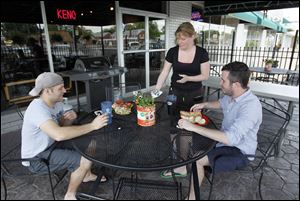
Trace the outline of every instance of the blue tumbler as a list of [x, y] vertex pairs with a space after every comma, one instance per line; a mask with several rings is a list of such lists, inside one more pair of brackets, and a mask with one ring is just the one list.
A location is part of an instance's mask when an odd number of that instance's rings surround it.
[[101, 110], [102, 112], [107, 114], [109, 118], [108, 120], [108, 124], [111, 124], [112, 122], [112, 102], [110, 101], [105, 101], [101, 102]]

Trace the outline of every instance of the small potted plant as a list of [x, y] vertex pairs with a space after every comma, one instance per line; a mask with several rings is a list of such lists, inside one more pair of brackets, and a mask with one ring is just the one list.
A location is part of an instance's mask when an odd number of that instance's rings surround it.
[[278, 68], [278, 63], [280, 63], [276, 60], [273, 60], [272, 65], [272, 67], [276, 68], [277, 66]]
[[144, 93], [140, 92], [135, 93], [134, 100], [137, 110], [137, 121], [138, 125], [143, 126], [151, 126], [155, 124], [155, 106], [154, 99], [150, 94]]
[[278, 61], [276, 60], [271, 59], [267, 59], [263, 62], [265, 62], [265, 66], [264, 70], [268, 72], [272, 71], [272, 67], [276, 68], [277, 66], [278, 68]]

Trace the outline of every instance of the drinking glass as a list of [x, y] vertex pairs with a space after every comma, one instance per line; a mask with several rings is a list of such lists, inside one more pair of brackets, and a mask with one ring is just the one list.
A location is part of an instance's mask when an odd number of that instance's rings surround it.
[[108, 123], [109, 124], [113, 123], [112, 122], [112, 102], [110, 101], [105, 101], [101, 102], [101, 110], [102, 112], [107, 114], [109, 118]]

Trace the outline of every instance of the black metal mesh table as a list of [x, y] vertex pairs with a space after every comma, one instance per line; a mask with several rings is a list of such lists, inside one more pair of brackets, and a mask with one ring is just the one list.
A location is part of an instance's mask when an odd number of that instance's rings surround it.
[[[80, 137], [73, 140], [73, 144], [76, 150], [80, 152], [85, 157], [96, 163], [110, 168], [114, 168], [132, 171], [156, 171], [160, 170], [171, 169], [193, 163], [205, 155], [215, 145], [214, 141], [198, 134], [181, 129], [176, 128], [178, 117], [167, 115], [167, 108], [165, 103], [156, 103], [156, 125], [149, 127], [142, 127], [137, 124], [135, 109], [130, 115], [122, 116], [113, 113], [113, 123], [103, 128]], [[79, 122], [84, 123], [90, 122], [95, 117], [93, 113], [89, 113], [86, 117]], [[212, 122], [206, 126], [213, 127]]]

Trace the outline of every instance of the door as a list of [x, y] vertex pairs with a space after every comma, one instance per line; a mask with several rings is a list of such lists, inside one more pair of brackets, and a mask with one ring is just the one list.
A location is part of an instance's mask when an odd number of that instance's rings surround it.
[[124, 66], [129, 70], [122, 78], [121, 82], [130, 83], [138, 83], [142, 89], [148, 90], [151, 86], [155, 85], [160, 72], [161, 72], [163, 66], [166, 48], [166, 15], [164, 14], [156, 13], [120, 7], [119, 10], [119, 16], [117, 13], [117, 25], [119, 29], [118, 34], [119, 54], [120, 56], [119, 65]]

